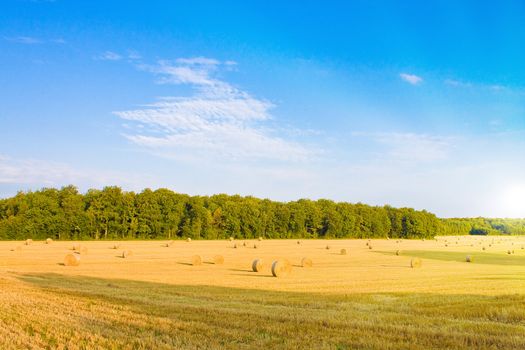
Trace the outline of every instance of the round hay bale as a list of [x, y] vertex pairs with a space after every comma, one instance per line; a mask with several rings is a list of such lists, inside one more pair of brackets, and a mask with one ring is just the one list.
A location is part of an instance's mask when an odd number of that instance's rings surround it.
[[26, 239], [25, 244], [25, 245], [29, 245], [33, 243], [33, 240], [31, 239]]
[[256, 249], [257, 249], [257, 244], [254, 244], [253, 248]]
[[246, 247], [246, 245], [247, 245], [245, 241], [243, 241], [243, 246]]
[[72, 247], [72, 250], [77, 251], [79, 251], [81, 246], [80, 245], [79, 243], [74, 243]]
[[400, 254], [401, 256], [401, 250], [396, 250], [395, 255], [399, 256]]
[[262, 259], [255, 259], [252, 263], [252, 268], [253, 272], [261, 272], [265, 267], [265, 266]]
[[115, 244], [110, 248], [115, 249], [119, 249], [120, 248], [120, 244]]
[[187, 242], [191, 242], [191, 238], [188, 237], [186, 240]]
[[343, 248], [343, 249], [340, 250], [340, 255], [346, 255], [347, 254], [347, 250]]
[[301, 262], [301, 266], [307, 268], [309, 268], [313, 266], [313, 263], [311, 259], [305, 257], [303, 258], [302, 258]]
[[128, 250], [124, 250], [121, 255], [122, 258], [126, 258], [131, 256], [133, 255], [132, 251]]
[[328, 246], [327, 244], [326, 249], [329, 250], [330, 248], [329, 244]]
[[422, 260], [419, 258], [412, 258], [410, 262], [411, 269], [412, 268], [420, 268], [422, 264]]
[[471, 255], [467, 255], [465, 259], [465, 261], [469, 263], [473, 262], [473, 257]]
[[484, 252], [486, 249], [486, 247], [483, 246], [482, 249]]
[[89, 250], [88, 249], [86, 246], [81, 246], [79, 250], [79, 253], [83, 254], [87, 254]]
[[370, 245], [368, 246], [369, 250], [372, 250], [374, 248]]
[[47, 238], [45, 242], [46, 244], [50, 244], [54, 241], [50, 238]]
[[291, 264], [288, 262], [284, 260], [277, 260], [272, 263], [272, 265], [271, 269], [273, 277], [283, 277], [291, 273]]
[[64, 265], [67, 266], [78, 266], [80, 263], [80, 255], [70, 253], [66, 255], [64, 259]]
[[202, 260], [200, 256], [198, 255], [194, 255], [191, 259], [191, 264], [194, 266], [198, 266], [202, 264]]
[[235, 247], [235, 249], [239, 247], [237, 245], [236, 242], [233, 246], [234, 249]]
[[301, 241], [299, 239], [296, 243], [298, 244], [296, 245], [300, 245], [301, 243]]
[[264, 239], [260, 236], [259, 238], [258, 236], [258, 240], [261, 241]]
[[234, 237], [232, 236], [230, 236], [229, 239], [230, 241], [234, 241]]
[[509, 250], [508, 249], [507, 254], [510, 254], [508, 255], [512, 254], [511, 250]]
[[213, 259], [213, 263], [217, 265], [221, 265], [224, 264], [224, 257], [221, 255], [215, 255]]
[[369, 242], [367, 240], [366, 245], [367, 246], [369, 246]]

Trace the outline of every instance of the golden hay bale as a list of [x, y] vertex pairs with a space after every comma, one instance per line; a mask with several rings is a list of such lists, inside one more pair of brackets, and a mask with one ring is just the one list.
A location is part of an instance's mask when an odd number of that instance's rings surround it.
[[110, 248], [113, 249], [119, 249], [120, 248], [120, 244], [115, 244]]
[[420, 268], [422, 264], [422, 260], [419, 258], [412, 258], [410, 262], [410, 266], [413, 268]]
[[262, 259], [256, 259], [252, 261], [252, 271], [255, 272], [261, 272], [265, 267], [265, 265]]
[[329, 244], [328, 246], [327, 244], [326, 249], [329, 250], [330, 248]]
[[258, 236], [258, 240], [261, 241], [264, 239], [260, 236], [259, 238]]
[[191, 238], [188, 237], [186, 240], [187, 242], [191, 242]]
[[247, 246], [245, 245], [247, 245], [245, 241], [244, 241], [242, 245], [245, 247]]
[[465, 261], [469, 263], [473, 262], [473, 257], [469, 255], [467, 255], [465, 259]]
[[221, 265], [224, 264], [224, 257], [221, 255], [215, 255], [213, 258], [213, 263], [217, 265]]
[[372, 250], [374, 248], [370, 245], [369, 244], [369, 249]]
[[122, 252], [121, 257], [124, 258], [125, 258], [129, 257], [133, 255], [133, 252], [129, 250], [125, 250], [123, 251]]
[[28, 239], [25, 241], [25, 245], [29, 245], [33, 243], [33, 240], [32, 239]]
[[233, 246], [233, 248], [238, 248], [237, 244], [235, 243]]
[[311, 259], [305, 257], [303, 258], [302, 258], [301, 262], [301, 266], [304, 267], [308, 268], [313, 266], [313, 263]]
[[87, 254], [88, 252], [88, 248], [85, 246], [81, 246], [79, 252], [79, 253], [83, 254]]
[[401, 256], [401, 250], [396, 250], [395, 255], [399, 256], [400, 254]]
[[483, 245], [482, 250], [486, 250], [486, 246], [485, 248]]
[[232, 237], [231, 235], [229, 238], [230, 241], [233, 241], [234, 239], [233, 235]]
[[258, 245], [257, 247], [257, 244], [254, 244], [253, 248], [256, 249], [257, 249]]
[[512, 254], [511, 250], [509, 250], [508, 249], [507, 254], [510, 254], [508, 255]]
[[347, 250], [343, 248], [343, 249], [340, 250], [340, 254], [342, 255], [346, 255], [347, 254]]
[[202, 264], [202, 260], [200, 256], [198, 255], [193, 255], [191, 259], [191, 263], [193, 266], [197, 266]]
[[296, 243], [299, 245], [301, 244], [301, 241], [298, 240]]
[[367, 246], [369, 246], [369, 242], [367, 240], [366, 245]]
[[72, 253], [70, 253], [66, 255], [64, 259], [64, 265], [67, 266], [78, 266], [80, 263], [80, 255]]
[[50, 238], [47, 238], [45, 242], [46, 244], [50, 244], [54, 241]]
[[290, 274], [292, 267], [290, 263], [285, 260], [277, 260], [272, 263], [272, 265], [271, 269], [273, 277], [282, 277], [287, 275]]
[[76, 251], [80, 250], [80, 246], [81, 247], [79, 243], [74, 243], [72, 247], [72, 250]]

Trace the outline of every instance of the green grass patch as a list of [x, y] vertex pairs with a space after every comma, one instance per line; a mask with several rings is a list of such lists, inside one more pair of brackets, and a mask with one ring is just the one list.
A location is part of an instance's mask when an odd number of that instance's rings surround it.
[[[505, 252], [497, 253], [481, 251], [467, 251], [463, 252], [419, 250], [402, 250], [401, 255], [405, 256], [418, 257], [424, 259], [431, 259], [443, 261], [460, 262], [464, 262], [467, 254], [474, 258], [473, 263], [480, 264], [525, 266], [525, 255], [510, 255]], [[380, 252], [389, 255], [394, 255], [396, 252]]]

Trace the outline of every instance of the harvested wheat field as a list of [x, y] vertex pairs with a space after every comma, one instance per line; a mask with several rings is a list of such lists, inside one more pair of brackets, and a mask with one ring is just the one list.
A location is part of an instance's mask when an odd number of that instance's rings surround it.
[[[525, 237], [439, 237], [435, 240], [370, 240], [326, 240], [263, 240], [246, 241], [246, 246], [228, 241], [175, 241], [167, 246], [167, 241], [140, 241], [120, 242], [120, 250], [113, 249], [116, 243], [108, 241], [82, 242], [88, 253], [81, 255], [79, 266], [65, 266], [64, 257], [71, 253], [72, 242], [53, 241], [52, 245], [37, 240], [26, 246], [21, 242], [0, 242], [0, 348], [5, 349], [34, 349], [57, 348], [80, 349], [105, 348], [139, 349], [208, 348], [213, 349], [266, 348], [291, 349], [304, 348], [327, 349], [510, 349], [525, 348], [525, 250], [519, 249], [525, 242]], [[277, 278], [272, 275], [273, 261], [290, 262], [291, 269]], [[255, 258], [265, 262], [262, 271], [254, 272], [252, 266]], [[412, 259], [421, 259], [421, 268], [411, 268]], [[308, 257], [310, 268], [304, 268], [303, 257]], [[123, 259], [122, 251], [133, 252]], [[340, 249], [347, 249], [348, 255], [341, 255]], [[203, 261], [199, 264], [194, 262], [197, 256]]]

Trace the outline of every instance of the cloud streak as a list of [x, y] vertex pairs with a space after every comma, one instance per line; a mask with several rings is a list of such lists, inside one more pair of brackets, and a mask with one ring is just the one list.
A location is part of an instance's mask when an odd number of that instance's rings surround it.
[[47, 187], [48, 186], [60, 186], [70, 184], [82, 185], [87, 188], [105, 186], [112, 183], [139, 188], [149, 179], [145, 176], [124, 174], [112, 171], [98, 171], [94, 169], [77, 169], [65, 163], [48, 161], [30, 158], [28, 159], [18, 158], [14, 159], [8, 156], [0, 154], [0, 185], [8, 185], [10, 184]]
[[161, 84], [173, 84], [190, 86], [195, 93], [186, 97], [169, 97], [161, 98], [141, 109], [113, 112], [121, 119], [135, 123], [135, 132], [124, 135], [133, 143], [154, 150], [156, 154], [181, 159], [190, 157], [197, 158], [207, 157], [234, 160], [264, 159], [286, 161], [303, 161], [313, 156], [314, 152], [298, 142], [293, 142], [274, 134], [268, 124], [272, 119], [270, 112], [274, 105], [268, 101], [256, 98], [224, 81], [215, 77], [217, 70], [233, 65], [231, 61], [221, 62], [215, 59], [200, 57], [193, 58], [179, 58], [175, 62], [161, 61], [153, 66], [144, 65], [140, 67], [157, 75]]
[[118, 61], [122, 59], [123, 58], [120, 54], [110, 51], [105, 51], [105, 52], [99, 55], [94, 57], [95, 60], [110, 61]]
[[353, 133], [354, 136], [359, 136], [366, 137], [386, 148], [384, 153], [390, 160], [397, 161], [422, 162], [432, 162], [447, 159], [450, 151], [454, 146], [455, 138], [448, 136], [444, 136], [410, 133], [388, 132], [379, 132], [377, 133]]
[[413, 74], [404, 73], [400, 73], [399, 75], [402, 80], [412, 85], [417, 85], [423, 82], [423, 78]]

